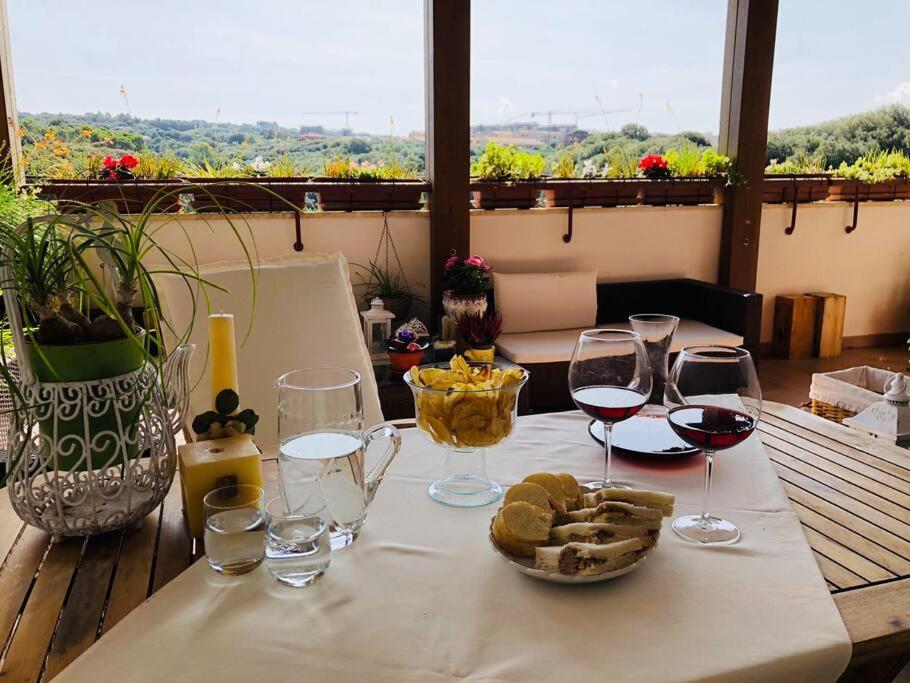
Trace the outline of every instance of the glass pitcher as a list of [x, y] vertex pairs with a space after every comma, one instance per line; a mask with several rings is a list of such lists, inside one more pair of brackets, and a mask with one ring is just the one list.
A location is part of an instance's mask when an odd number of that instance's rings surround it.
[[[277, 380], [278, 399], [279, 480], [282, 495], [290, 512], [300, 509], [313, 509], [315, 502], [326, 506], [331, 520], [332, 548], [342, 548], [356, 540], [365, 522], [367, 510], [384, 475], [400, 448], [401, 439], [398, 428], [384, 423], [364, 430], [360, 374], [353, 370], [337, 368], [307, 368], [286, 373]], [[381, 437], [388, 438], [389, 444], [379, 461], [367, 471], [366, 454], [371, 443]]]

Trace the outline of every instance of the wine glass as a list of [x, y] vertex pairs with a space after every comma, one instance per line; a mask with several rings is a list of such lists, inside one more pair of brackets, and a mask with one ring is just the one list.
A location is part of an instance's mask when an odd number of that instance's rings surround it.
[[626, 485], [616, 482], [611, 479], [612, 430], [613, 424], [634, 416], [647, 402], [651, 390], [652, 378], [647, 352], [639, 334], [628, 330], [596, 329], [583, 332], [577, 341], [569, 368], [568, 380], [571, 396], [578, 408], [604, 425], [604, 440], [605, 454], [603, 479], [585, 484], [586, 488], [597, 490], [603, 488], [630, 488]]
[[675, 433], [688, 444], [704, 451], [706, 466], [702, 514], [681, 516], [674, 520], [672, 526], [675, 532], [687, 541], [706, 544], [733, 544], [740, 538], [740, 531], [733, 523], [709, 514], [709, 505], [714, 457], [718, 451], [734, 447], [746, 439], [755, 430], [761, 414], [761, 392], [753, 360], [749, 352], [741, 348], [718, 346], [690, 346], [681, 351], [669, 375], [665, 395], [668, 422]]

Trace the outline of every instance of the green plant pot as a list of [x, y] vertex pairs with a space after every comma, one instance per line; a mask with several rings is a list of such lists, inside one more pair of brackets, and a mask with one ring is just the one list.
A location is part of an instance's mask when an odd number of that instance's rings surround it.
[[[78, 449], [67, 455], [57, 454], [56, 469], [62, 471], [82, 471], [123, 464], [123, 454], [117, 439], [95, 438], [104, 432], [123, 433], [126, 441], [125, 454], [130, 461], [138, 456], [136, 421], [142, 409], [141, 403], [128, 409], [121, 408], [116, 401], [108, 401], [99, 410], [94, 405], [87, 416], [84, 404], [62, 416], [59, 410], [49, 417], [37, 420], [40, 434], [59, 443], [68, 436], [91, 439], [91, 452], [87, 461], [83, 459], [84, 452]], [[37, 345], [28, 342], [27, 350], [31, 367], [37, 379], [43, 383], [78, 382], [89, 382], [123, 375], [140, 369], [145, 361], [145, 354], [142, 347], [145, 333], [140, 336], [112, 341], [65, 346]]]

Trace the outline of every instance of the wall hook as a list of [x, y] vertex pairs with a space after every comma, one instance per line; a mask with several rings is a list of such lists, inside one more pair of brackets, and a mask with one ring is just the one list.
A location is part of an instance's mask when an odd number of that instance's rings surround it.
[[567, 231], [563, 236], [563, 241], [566, 243], [571, 243], [573, 236], [573, 208], [571, 202], [568, 208]]
[[796, 226], [797, 208], [798, 204], [797, 197], [797, 180], [794, 176], [792, 180], [793, 186], [792, 208], [790, 225], [785, 228], [785, 234], [790, 235], [794, 233]]
[[845, 231], [848, 235], [853, 232], [857, 229], [858, 225], [859, 190], [859, 186], [857, 185], [856, 195], [854, 201], [853, 213], [853, 217], [852, 224], [845, 227]]
[[293, 247], [295, 251], [300, 252], [304, 250], [304, 246], [302, 240], [301, 230], [300, 215], [300, 210], [294, 212], [296, 241], [294, 242]]

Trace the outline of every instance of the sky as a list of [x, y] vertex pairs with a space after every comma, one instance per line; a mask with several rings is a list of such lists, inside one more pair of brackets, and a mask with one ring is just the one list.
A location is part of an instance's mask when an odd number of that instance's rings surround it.
[[[139, 116], [240, 122], [275, 121], [286, 126], [315, 125], [342, 128], [349, 109], [351, 129], [368, 133], [404, 135], [424, 128], [423, 0], [121, 0], [109, 4], [90, 0], [7, 0], [17, 106], [20, 111], [80, 113], [98, 111]], [[472, 0], [471, 124], [525, 121], [575, 123], [588, 130], [613, 129], [633, 120], [661, 133], [688, 130], [717, 133], [727, 0]], [[813, 123], [895, 102], [910, 103], [910, 46], [893, 37], [910, 26], [910, 3], [906, 0], [867, 0], [860, 11], [855, 0], [780, 0], [770, 123], [772, 129]]]

